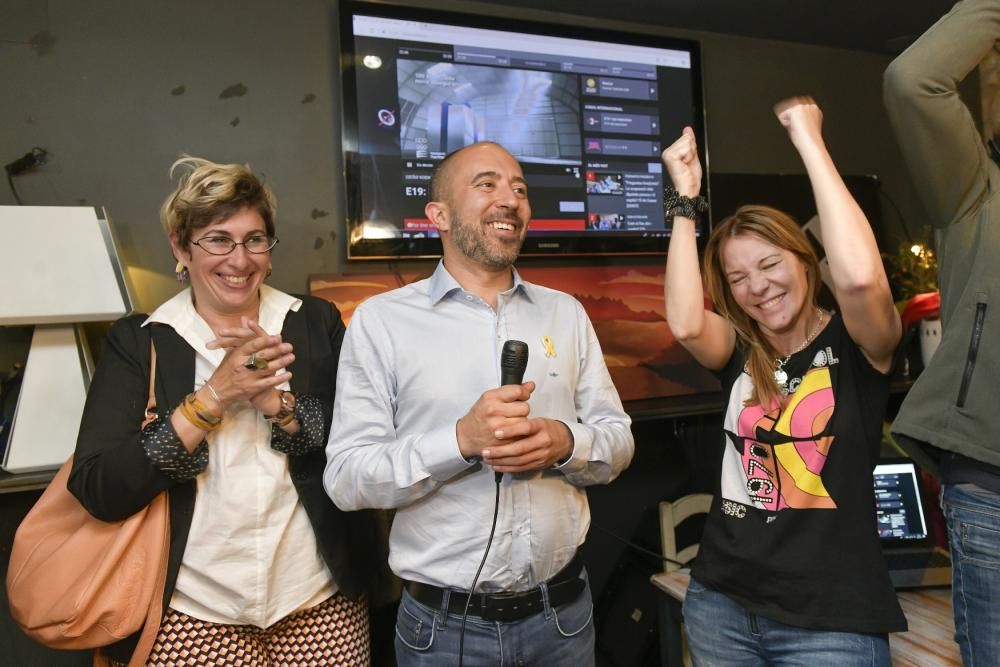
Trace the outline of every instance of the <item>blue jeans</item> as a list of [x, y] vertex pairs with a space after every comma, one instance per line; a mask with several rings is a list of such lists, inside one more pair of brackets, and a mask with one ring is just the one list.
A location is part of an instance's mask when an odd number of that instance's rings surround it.
[[[593, 607], [589, 584], [575, 601], [559, 607], [550, 607], [543, 583], [544, 609], [539, 613], [514, 622], [487, 621], [470, 615], [466, 621], [464, 641], [464, 664], [469, 667], [557, 666], [574, 667], [592, 667], [595, 663], [594, 644]], [[443, 600], [442, 608], [434, 609], [417, 602], [404, 590], [398, 610], [395, 643], [397, 665], [401, 667], [457, 667], [462, 616], [447, 612], [448, 599]]]
[[783, 624], [752, 613], [722, 594], [704, 586], [692, 578], [683, 607], [685, 630], [694, 664], [698, 667], [745, 667], [771, 665], [822, 667], [850, 667], [891, 666], [891, 660], [887, 635], [813, 630]]
[[953, 571], [953, 602], [956, 631], [956, 641], [960, 647], [963, 664], [967, 667], [988, 667], [1000, 665], [1000, 540], [1000, 495], [971, 484], [945, 485], [943, 496], [944, 511], [948, 528]]

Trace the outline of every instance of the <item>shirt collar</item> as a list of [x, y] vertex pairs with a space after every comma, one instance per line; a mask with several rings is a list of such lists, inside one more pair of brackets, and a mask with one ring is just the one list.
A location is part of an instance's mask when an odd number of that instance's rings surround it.
[[[457, 291], [463, 291], [462, 287], [448, 271], [441, 260], [429, 280], [429, 295], [432, 305], [436, 305], [446, 297]], [[523, 280], [516, 269], [512, 267], [513, 281], [512, 288], [502, 293], [512, 295], [520, 293], [533, 302], [535, 301], [531, 289], [531, 285]]]
[[531, 302], [535, 302], [534, 290], [534, 286], [522, 279], [516, 268], [512, 268], [514, 280], [514, 284], [512, 290], [510, 290], [510, 294], [521, 293]]
[[[261, 303], [259, 313], [258, 322], [264, 330], [273, 335], [280, 333], [285, 317], [289, 311], [298, 311], [302, 304], [301, 300], [262, 283], [260, 289]], [[142, 326], [152, 323], [166, 324], [179, 331], [189, 328], [193, 322], [201, 319], [194, 307], [191, 287], [188, 287], [155, 309], [143, 323]]]
[[260, 324], [269, 334], [274, 335], [280, 334], [286, 316], [289, 311], [298, 311], [302, 305], [302, 300], [262, 283], [261, 288]]

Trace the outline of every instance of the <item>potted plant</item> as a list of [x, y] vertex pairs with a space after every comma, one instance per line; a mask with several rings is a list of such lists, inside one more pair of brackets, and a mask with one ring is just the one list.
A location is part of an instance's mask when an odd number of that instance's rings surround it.
[[919, 322], [921, 356], [924, 366], [929, 362], [941, 339], [940, 300], [937, 283], [937, 260], [925, 233], [924, 239], [908, 243], [900, 243], [895, 253], [883, 255], [888, 268], [887, 274], [902, 318], [904, 329]]

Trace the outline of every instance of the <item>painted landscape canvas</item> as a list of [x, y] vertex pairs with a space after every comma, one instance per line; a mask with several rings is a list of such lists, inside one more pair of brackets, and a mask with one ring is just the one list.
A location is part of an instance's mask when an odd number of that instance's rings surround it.
[[[612, 377], [623, 401], [666, 398], [693, 399], [699, 396], [711, 397], [713, 404], [718, 400], [719, 384], [713, 375], [696, 363], [671, 334], [665, 319], [663, 291], [663, 269], [660, 265], [556, 268], [517, 267], [524, 280], [571, 294], [583, 304], [593, 323]], [[310, 293], [335, 303], [348, 323], [358, 304], [371, 296], [426, 277], [430, 274], [408, 271], [401, 273], [350, 273], [315, 275], [310, 278]]]

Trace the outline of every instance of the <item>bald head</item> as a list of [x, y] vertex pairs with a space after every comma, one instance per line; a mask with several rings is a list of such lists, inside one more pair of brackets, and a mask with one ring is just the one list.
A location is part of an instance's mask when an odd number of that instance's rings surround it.
[[488, 141], [481, 141], [458, 149], [446, 155], [444, 159], [438, 164], [432, 175], [430, 183], [430, 200], [436, 202], [445, 202], [452, 193], [452, 187], [455, 174], [455, 167], [459, 160], [455, 159], [466, 151], [486, 145], [496, 146], [505, 152], [510, 153], [496, 142]]

